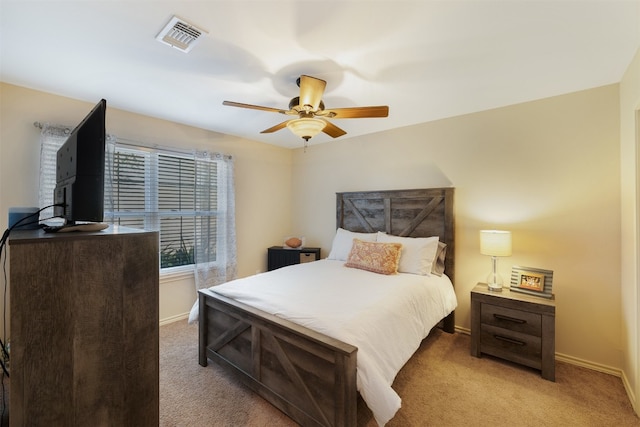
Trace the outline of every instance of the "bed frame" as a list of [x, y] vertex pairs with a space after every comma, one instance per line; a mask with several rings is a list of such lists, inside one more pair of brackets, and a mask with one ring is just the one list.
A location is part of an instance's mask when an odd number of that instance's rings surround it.
[[[253, 390], [303, 426], [357, 426], [356, 347], [204, 289], [199, 291], [199, 364], [205, 366], [212, 360], [236, 373]], [[366, 232], [384, 231], [390, 234], [414, 237], [438, 236], [448, 246], [444, 272], [454, 281], [454, 245], [453, 188], [337, 193], [337, 226], [351, 231]], [[454, 333], [454, 312], [439, 323], [446, 332]]]

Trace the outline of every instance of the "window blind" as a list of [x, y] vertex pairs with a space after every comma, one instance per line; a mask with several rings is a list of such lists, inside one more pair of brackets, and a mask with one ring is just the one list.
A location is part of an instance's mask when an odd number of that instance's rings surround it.
[[[196, 222], [203, 224], [203, 228], [210, 238], [206, 239], [211, 247], [205, 249], [214, 253], [217, 239], [216, 210], [217, 202], [207, 204], [207, 209], [196, 211], [196, 164], [193, 157], [165, 152], [158, 149], [139, 149], [116, 145], [114, 150], [111, 183], [105, 187], [106, 197], [109, 201], [110, 209], [105, 209], [105, 216], [110, 222], [123, 225], [160, 231], [161, 268], [166, 268], [194, 264]], [[214, 165], [209, 167], [206, 175], [200, 179], [210, 179], [208, 199], [216, 201], [217, 197], [217, 169]]]

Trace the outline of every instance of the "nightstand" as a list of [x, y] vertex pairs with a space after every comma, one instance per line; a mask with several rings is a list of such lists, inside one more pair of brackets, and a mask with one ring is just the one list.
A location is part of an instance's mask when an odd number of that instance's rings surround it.
[[555, 300], [532, 296], [505, 288], [500, 292], [489, 291], [486, 284], [478, 283], [471, 292], [471, 355], [479, 358], [483, 353], [514, 362], [540, 370], [543, 378], [555, 382]]
[[296, 249], [286, 248], [282, 246], [275, 246], [268, 248], [268, 271], [274, 270], [285, 266], [315, 261], [320, 259], [320, 248], [315, 248], [307, 247], [300, 249]]

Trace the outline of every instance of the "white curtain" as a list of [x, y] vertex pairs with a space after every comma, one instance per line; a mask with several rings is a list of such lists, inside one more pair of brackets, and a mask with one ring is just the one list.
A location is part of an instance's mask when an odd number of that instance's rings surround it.
[[[237, 260], [235, 218], [234, 166], [232, 157], [218, 153], [196, 152], [195, 156], [196, 172], [196, 209], [195, 256], [195, 280], [196, 290], [206, 288], [224, 283], [237, 277]], [[217, 212], [215, 220], [211, 220], [206, 216], [198, 213]]]

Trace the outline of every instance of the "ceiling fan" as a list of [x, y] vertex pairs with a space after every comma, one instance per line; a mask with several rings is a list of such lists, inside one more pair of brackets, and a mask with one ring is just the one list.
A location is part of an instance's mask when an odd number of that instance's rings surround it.
[[296, 135], [304, 139], [306, 144], [309, 139], [322, 132], [334, 138], [346, 135], [345, 131], [326, 119], [331, 118], [341, 119], [354, 118], [388, 117], [388, 106], [379, 106], [357, 107], [325, 109], [322, 98], [326, 85], [326, 81], [302, 74], [296, 81], [300, 89], [300, 95], [291, 99], [288, 110], [227, 101], [223, 101], [223, 105], [280, 113], [287, 115], [297, 116], [298, 118], [287, 120], [263, 131], [260, 133], [272, 133], [287, 127]]

